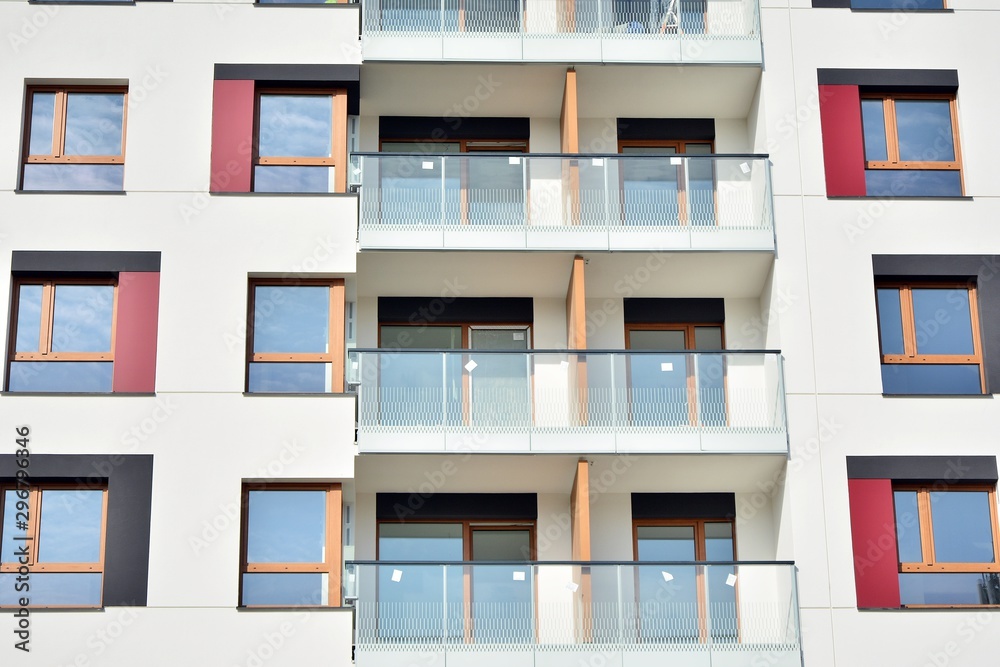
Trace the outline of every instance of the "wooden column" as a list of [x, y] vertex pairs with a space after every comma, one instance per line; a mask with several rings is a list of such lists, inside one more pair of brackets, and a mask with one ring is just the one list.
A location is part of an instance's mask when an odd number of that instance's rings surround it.
[[[578, 108], [577, 99], [577, 84], [576, 73], [573, 68], [566, 71], [560, 121], [561, 143], [561, 152], [565, 154], [579, 154]], [[579, 197], [580, 185], [579, 168], [575, 161], [563, 160], [562, 173], [562, 182], [564, 190], [569, 196], [564, 196], [563, 201], [568, 203], [567, 217], [566, 224], [573, 225], [580, 225], [580, 201]]]
[[[589, 464], [585, 458], [578, 461], [570, 501], [571, 507], [572, 557], [573, 561], [588, 561], [592, 560], [591, 553], [589, 491]], [[583, 643], [592, 642], [592, 591], [590, 566], [576, 566], [574, 572], [581, 604], [575, 607], [577, 616], [576, 627], [580, 628], [580, 635], [577, 640]]]

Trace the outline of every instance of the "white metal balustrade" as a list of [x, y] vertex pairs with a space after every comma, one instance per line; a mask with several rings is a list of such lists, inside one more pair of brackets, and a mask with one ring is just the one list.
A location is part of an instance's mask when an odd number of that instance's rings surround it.
[[345, 580], [346, 597], [356, 609], [356, 655], [358, 667], [406, 664], [407, 654], [421, 655], [439, 665], [488, 652], [507, 665], [576, 665], [576, 656], [604, 654], [608, 664], [633, 665], [661, 664], [665, 657], [695, 667], [724, 664], [735, 667], [765, 664], [788, 667], [801, 665], [795, 571], [793, 563], [763, 562], [694, 563], [690, 562], [452, 562], [347, 562]]
[[362, 153], [352, 155], [352, 182], [360, 192], [359, 245], [364, 249], [426, 249], [699, 250], [773, 251], [775, 247], [769, 163], [766, 156], [611, 155], [415, 154]]
[[467, 350], [400, 350], [352, 349], [348, 365], [348, 383], [358, 391], [358, 442], [361, 452], [511, 451], [621, 453], [670, 452], [787, 453], [785, 402], [780, 354], [775, 352], [533, 351]]
[[364, 60], [465, 60], [472, 61], [761, 63], [759, 0], [362, 0], [362, 43]]

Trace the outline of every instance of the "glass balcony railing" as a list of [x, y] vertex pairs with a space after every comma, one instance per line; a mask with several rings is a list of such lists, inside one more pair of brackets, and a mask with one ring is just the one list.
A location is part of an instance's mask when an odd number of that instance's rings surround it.
[[481, 154], [373, 154], [353, 154], [353, 183], [360, 188], [359, 242], [362, 248], [638, 250], [775, 250], [769, 164], [766, 156], [707, 156], [631, 155], [596, 156]]
[[347, 380], [358, 391], [358, 441], [361, 451], [496, 451], [667, 452], [702, 451], [786, 453], [787, 447], [784, 392], [779, 352], [723, 352], [423, 350], [351, 350]]
[[[514, 661], [506, 664], [563, 665], [573, 652], [651, 654], [668, 652], [682, 665], [753, 665], [764, 655], [776, 659], [766, 664], [801, 665], [795, 567], [789, 562], [450, 562], [348, 562], [345, 579], [346, 597], [356, 609], [356, 642], [359, 665], [398, 664], [400, 649], [438, 653], [485, 651], [530, 656], [535, 662]], [[378, 659], [380, 653], [391, 661], [383, 663]]]
[[759, 8], [757, 0], [366, 0], [362, 2], [362, 40], [364, 60], [431, 60], [587, 62], [761, 62]]

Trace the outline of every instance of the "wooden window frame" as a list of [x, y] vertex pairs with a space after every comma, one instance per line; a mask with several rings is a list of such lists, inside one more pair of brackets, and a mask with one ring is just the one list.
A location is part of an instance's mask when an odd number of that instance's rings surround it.
[[[861, 101], [874, 99], [883, 101], [883, 126], [886, 139], [887, 161], [876, 161], [865, 159], [865, 170], [916, 170], [959, 171], [961, 188], [964, 194], [964, 173], [962, 165], [961, 143], [959, 137], [957, 100], [956, 94], [902, 93], [861, 93]], [[901, 161], [899, 153], [899, 143], [895, 104], [897, 100], [901, 101], [916, 100], [948, 100], [949, 105], [955, 161]], [[864, 128], [862, 122], [862, 135], [864, 135]]]
[[[339, 483], [244, 483], [241, 494], [241, 534], [239, 584], [239, 606], [245, 608], [325, 607], [342, 607], [341, 584], [343, 565], [342, 558], [343, 486]], [[326, 522], [325, 561], [310, 563], [291, 562], [255, 563], [248, 562], [249, 523], [250, 515], [249, 495], [251, 491], [324, 491], [326, 495]], [[244, 574], [328, 574], [328, 605], [318, 604], [246, 605], [243, 600]]]
[[[347, 150], [347, 112], [348, 98], [346, 89], [306, 88], [284, 88], [268, 87], [255, 90], [254, 97], [254, 115], [251, 169], [251, 192], [255, 192], [255, 174], [257, 166], [273, 166], [328, 167], [334, 169], [334, 192], [341, 193], [346, 192], [348, 163]], [[283, 156], [260, 156], [259, 149], [261, 122], [261, 96], [328, 96], [332, 98], [331, 132], [331, 155], [327, 157]]]
[[[116, 339], [119, 288], [117, 278], [77, 279], [55, 279], [46, 277], [37, 279], [29, 278], [19, 278], [14, 280], [8, 347], [10, 351], [8, 358], [7, 376], [9, 381], [10, 365], [15, 362], [62, 362], [73, 361], [96, 362], [109, 362], [113, 364]], [[110, 285], [114, 287], [112, 306], [112, 316], [110, 336], [110, 350], [106, 352], [52, 352], [52, 346], [56, 288], [62, 285]], [[38, 349], [30, 352], [16, 351], [17, 330], [20, 324], [18, 319], [20, 294], [21, 287], [28, 285], [41, 285], [43, 289], [42, 299], [40, 332]]]
[[[29, 164], [125, 164], [128, 105], [128, 86], [29, 86], [26, 91], [25, 122], [23, 132], [23, 146], [20, 179], [23, 184], [25, 166]], [[65, 143], [67, 108], [67, 98], [69, 93], [114, 93], [123, 95], [121, 153], [117, 155], [65, 155]], [[54, 93], [55, 97], [51, 152], [44, 154], [30, 154], [30, 139], [34, 97], [34, 93]]]
[[[255, 363], [331, 363], [332, 393], [342, 393], [345, 374], [345, 356], [346, 352], [345, 335], [345, 278], [325, 279], [305, 279], [292, 282], [262, 278], [250, 279], [248, 293], [247, 353], [247, 361], [245, 391], [250, 394], [250, 364]], [[284, 287], [291, 288], [304, 286], [329, 287], [328, 352], [320, 353], [254, 352], [254, 319], [256, 308], [256, 287]]]
[[[20, 486], [13, 483], [0, 484], [0, 517], [4, 516], [7, 491], [15, 491], [19, 496], [21, 492], [28, 492], [28, 527], [27, 531], [29, 550], [27, 566], [31, 573], [66, 574], [100, 574], [102, 578], [101, 599], [94, 605], [30, 605], [34, 608], [99, 608], [103, 606], [103, 585], [105, 566], [108, 508], [108, 487], [106, 483], [92, 486], [67, 483], [53, 483], [33, 484], [29, 487]], [[102, 495], [99, 560], [92, 563], [76, 562], [54, 563], [38, 563], [38, 558], [40, 546], [42, 498], [45, 492], [54, 490], [61, 491], [100, 491]], [[0, 563], [0, 573], [16, 574], [21, 566], [19, 562]], [[9, 608], [18, 605], [0, 605]]]
[[[924, 557], [923, 562], [913, 563], [899, 563], [899, 573], [931, 572], [936, 573], [971, 573], [1000, 572], [1000, 521], [998, 517], [996, 485], [957, 485], [946, 488], [925, 485], [901, 484], [893, 486], [893, 492], [917, 492], [918, 525], [920, 530], [921, 552]], [[994, 563], [937, 563], [935, 556], [933, 521], [930, 499], [930, 493], [986, 492], [988, 496], [993, 543]]]
[[[917, 282], [879, 281], [876, 285], [876, 311], [878, 302], [877, 295], [879, 289], [895, 289], [899, 292], [904, 348], [904, 354], [884, 354], [881, 348], [882, 344], [881, 318], [877, 311], [877, 321], [881, 364], [888, 365], [921, 364], [926, 365], [977, 365], [979, 369], [981, 393], [986, 394], [986, 378], [977, 294], [977, 289], [974, 284], [951, 282]], [[965, 290], [968, 294], [973, 344], [973, 354], [944, 354], [920, 355], [917, 351], [916, 328], [912, 299], [912, 290], [927, 288]]]

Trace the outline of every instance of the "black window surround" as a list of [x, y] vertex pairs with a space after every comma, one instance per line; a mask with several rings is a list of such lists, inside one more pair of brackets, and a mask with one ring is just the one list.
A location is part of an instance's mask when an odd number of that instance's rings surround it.
[[995, 392], [1000, 385], [1000, 255], [873, 255], [873, 272], [875, 281], [905, 281], [919, 282], [946, 281], [967, 282], [976, 286], [979, 303], [979, 311], [987, 394]]
[[[61, 455], [31, 454], [29, 470], [31, 482], [97, 484], [106, 482], [108, 490], [107, 525], [105, 539], [105, 566], [103, 582], [103, 606], [146, 606], [149, 568], [150, 529], [153, 459], [153, 455]], [[15, 483], [18, 468], [15, 454], [1, 454], [0, 459], [0, 482], [7, 484]]]

